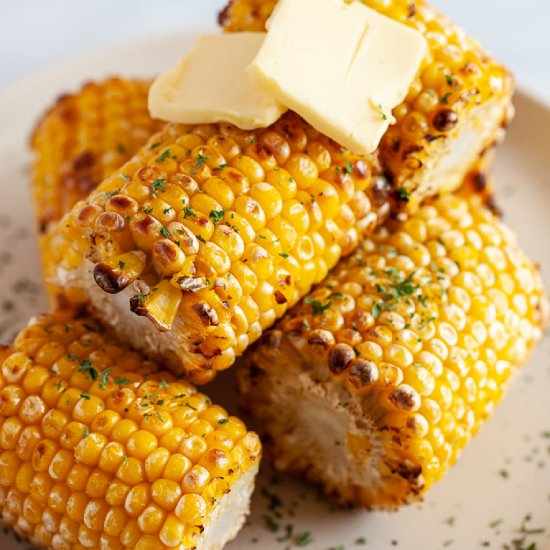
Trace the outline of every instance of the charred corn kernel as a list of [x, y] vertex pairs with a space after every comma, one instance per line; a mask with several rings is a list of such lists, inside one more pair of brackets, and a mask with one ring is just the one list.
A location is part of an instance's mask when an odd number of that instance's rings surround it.
[[[277, 468], [305, 473], [331, 493], [337, 493], [342, 501], [390, 509], [417, 499], [435, 482], [440, 479], [503, 396], [509, 378], [525, 362], [541, 335], [548, 318], [547, 298], [536, 266], [521, 252], [512, 233], [473, 197], [448, 195], [425, 203], [416, 214], [400, 224], [394, 220], [376, 231], [356, 252], [341, 262], [331, 275], [262, 337], [247, 357], [239, 382], [244, 404], [266, 430]], [[229, 455], [227, 449], [213, 442], [213, 448], [204, 451], [198, 463], [213, 474]], [[315, 440], [320, 445], [341, 445], [345, 448], [319, 461]], [[221, 422], [219, 410], [211, 407], [201, 418]], [[362, 429], [345, 432], [342, 425], [366, 426]], [[338, 428], [333, 423], [334, 415], [342, 415]], [[516, 317], [515, 304], [520, 304], [522, 318]], [[229, 429], [231, 421], [218, 429]], [[476, 272], [484, 273], [482, 283]]]
[[[326, 274], [338, 259], [355, 248], [360, 237], [356, 225], [367, 228], [366, 217], [380, 220], [387, 214], [387, 190], [371, 174], [380, 173], [376, 157], [357, 157], [336, 146], [294, 114], [289, 112], [270, 128], [244, 133], [228, 124], [189, 126], [170, 125], [148, 142], [138, 155], [102, 183], [87, 199], [72, 208], [52, 238], [51, 257], [59, 272], [73, 273], [76, 288], [90, 288], [89, 297], [108, 324], [120, 299], [111, 301], [109, 295], [126, 291], [133, 312], [151, 321], [137, 331], [133, 317], [113, 328], [147, 353], [152, 348], [144, 343], [161, 337], [160, 332], [171, 331], [171, 346], [158, 345], [159, 352], [174, 373], [186, 372], [193, 381], [203, 383], [228, 366], [275, 320]], [[91, 271], [96, 284], [84, 284]], [[311, 154], [307, 148], [310, 133], [313, 137]], [[109, 307], [98, 306], [102, 300], [109, 300]], [[80, 254], [80, 267], [72, 261]], [[47, 356], [55, 361], [54, 349]], [[113, 408], [121, 415], [122, 405]], [[202, 143], [204, 131], [209, 143]]]
[[[31, 142], [34, 154], [33, 171], [32, 175], [36, 222], [40, 235], [40, 247], [43, 257], [43, 268], [47, 279], [56, 271], [46, 253], [53, 225], [74, 205], [85, 197], [106, 177], [127, 160], [143, 145], [151, 134], [161, 129], [164, 123], [149, 118], [147, 107], [148, 81], [111, 79], [100, 82], [87, 84], [75, 94], [61, 96], [57, 101], [43, 116], [34, 129]], [[134, 215], [138, 205], [118, 206], [110, 203], [108, 210], [118, 212], [121, 216]], [[52, 300], [62, 299], [63, 293], [58, 289], [48, 286]], [[66, 295], [78, 300], [79, 294], [69, 289]]]
[[[178, 547], [184, 540], [187, 547], [221, 547], [236, 534], [244, 520], [261, 452], [260, 447], [246, 444], [258, 437], [246, 431], [242, 422], [195, 390], [188, 382], [178, 379], [110, 337], [92, 320], [72, 313], [59, 311], [38, 317], [18, 335], [12, 348], [1, 354], [0, 377], [2, 420], [0, 427], [0, 511], [3, 521], [34, 542], [48, 548], [102, 548], [109, 549]], [[214, 523], [226, 521], [225, 512], [232, 515], [232, 526], [220, 530]], [[28, 344], [39, 334], [43, 337], [39, 346]], [[247, 451], [241, 455], [231, 453], [236, 446]], [[57, 367], [47, 370], [42, 366], [49, 363]], [[53, 389], [58, 393], [54, 400], [50, 394]]]
[[[431, 186], [445, 192], [458, 188], [470, 168], [485, 149], [503, 137], [502, 123], [510, 117], [510, 100], [513, 90], [513, 83], [510, 73], [483, 51], [479, 45], [425, 0], [419, 0], [413, 3], [408, 0], [361, 0], [369, 7], [399, 22], [413, 27], [425, 36], [429, 47], [418, 77], [413, 83], [405, 100], [393, 113], [397, 121], [384, 135], [379, 148], [381, 161], [394, 183], [394, 208], [413, 211], [430, 192], [426, 190]], [[227, 32], [265, 30], [265, 24], [277, 2], [273, 0], [230, 0], [220, 15], [220, 23]], [[314, 182], [315, 171], [311, 160], [318, 166], [320, 172], [327, 169], [325, 148], [331, 150], [323, 142], [320, 149], [316, 141], [308, 143], [304, 151], [309, 156], [292, 155], [290, 164], [302, 166], [296, 178], [300, 188], [306, 188]], [[467, 138], [469, 132], [473, 132], [477, 137]], [[474, 176], [483, 187], [485, 181]], [[307, 172], [312, 178], [303, 176]]]

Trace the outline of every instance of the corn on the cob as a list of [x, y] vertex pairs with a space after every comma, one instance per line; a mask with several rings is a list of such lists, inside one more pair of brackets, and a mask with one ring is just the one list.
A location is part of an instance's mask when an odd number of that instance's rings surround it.
[[198, 384], [210, 380], [218, 370], [228, 368], [250, 343], [325, 276], [338, 260], [356, 247], [362, 232], [374, 227], [389, 211], [385, 181], [378, 177], [376, 158], [354, 156], [311, 128], [293, 113], [288, 113], [267, 130], [245, 132], [229, 125], [169, 126], [149, 141], [136, 157], [104, 181], [85, 201], [77, 204], [61, 223], [50, 241], [50, 261], [57, 266], [57, 284], [85, 289], [97, 314], [124, 338], [153, 357], [162, 357], [176, 373], [184, 371]]
[[[361, 0], [369, 7], [393, 19], [415, 28], [424, 34], [429, 44], [429, 51], [417, 78], [412, 85], [405, 101], [393, 111], [397, 121], [388, 131], [380, 143], [380, 158], [388, 177], [392, 181], [402, 208], [412, 211], [424, 197], [432, 195], [434, 190], [448, 191], [456, 189], [462, 182], [467, 171], [482, 150], [503, 136], [502, 128], [511, 114], [510, 101], [513, 89], [512, 79], [508, 71], [486, 54], [476, 42], [469, 38], [449, 20], [423, 0]], [[220, 22], [227, 31], [253, 31], [264, 30], [266, 21], [276, 4], [275, 0], [232, 0], [220, 15]]]
[[[106, 177], [130, 158], [147, 140], [155, 132], [160, 130], [165, 124], [150, 118], [147, 108], [148, 81], [110, 78], [104, 81], [87, 83], [75, 94], [61, 96], [57, 101], [44, 115], [34, 129], [31, 140], [34, 157], [32, 181], [37, 225], [46, 278], [51, 277], [55, 270], [46, 254], [48, 237], [52, 227], [77, 202], [84, 199]], [[54, 287], [49, 287], [54, 300]]]
[[306, 298], [256, 343], [239, 373], [243, 402], [265, 431], [278, 469], [301, 472], [344, 502], [390, 509], [417, 499], [448, 469], [503, 396], [510, 376], [526, 361], [547, 319], [547, 301], [537, 269], [523, 254], [510, 231], [501, 225], [489, 211], [461, 197], [450, 195], [425, 205], [402, 226], [381, 228]]
[[219, 549], [236, 534], [244, 521], [261, 453], [259, 440], [238, 418], [230, 416], [187, 383], [179, 380], [111, 338], [91, 320], [65, 312], [57, 312], [38, 318], [16, 338], [13, 348], [0, 349], [0, 506], [2, 521], [39, 546], [57, 550], [86, 548], [121, 549], [197, 548], [210, 550]]

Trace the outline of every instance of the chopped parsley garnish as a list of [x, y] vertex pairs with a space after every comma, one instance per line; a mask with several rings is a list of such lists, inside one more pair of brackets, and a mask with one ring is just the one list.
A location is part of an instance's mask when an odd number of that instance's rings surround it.
[[169, 238], [170, 236], [170, 234], [168, 230], [163, 226], [162, 227], [160, 231], [162, 235], [166, 238]]
[[532, 520], [532, 516], [531, 514], [527, 514], [523, 519], [519, 530], [523, 534], [541, 534], [545, 532], [545, 528], [530, 528], [526, 525]]
[[129, 379], [124, 377], [119, 377], [121, 378], [117, 378], [114, 382], [115, 384], [120, 385], [126, 384], [130, 382], [130, 380]]
[[154, 181], [151, 188], [153, 197], [156, 197], [159, 190], [165, 190], [165, 185], [166, 179], [164, 178], [159, 178]]
[[313, 315], [320, 315], [326, 310], [332, 306], [332, 300], [328, 300], [324, 305], [321, 301], [314, 299], [310, 297], [306, 297], [304, 301], [306, 304], [310, 304], [312, 308]]
[[313, 542], [313, 538], [310, 532], [306, 531], [301, 533], [296, 536], [296, 544], [299, 546], [305, 546], [310, 544]]
[[403, 187], [400, 187], [396, 189], [396, 195], [399, 200], [401, 200], [408, 201], [410, 197], [410, 193], [407, 189]]
[[168, 214], [172, 209], [172, 207], [170, 206], [167, 208], [163, 209], [163, 214]]
[[447, 74], [448, 75], [445, 75], [446, 82], [450, 87], [453, 83], [453, 77], [451, 75]]
[[149, 207], [145, 209], [144, 208], [144, 213], [147, 214], [149, 214], [153, 212], [153, 208]]
[[196, 238], [204, 244], [206, 244], [206, 240], [200, 235], [196, 235]]
[[88, 437], [89, 433], [89, 430], [87, 426], [84, 426], [83, 437], [84, 438]]
[[138, 294], [133, 297], [140, 303], [142, 303], [145, 301], [146, 297], [149, 294]]
[[279, 257], [280, 256], [286, 259], [287, 258], [289, 257], [289, 254], [284, 252], [280, 252], [282, 253], [279, 253]]
[[83, 392], [79, 395], [84, 399], [88, 400], [90, 399], [90, 395], [86, 392]]
[[367, 541], [365, 537], [361, 537], [357, 539], [356, 538], [355, 544], [358, 545], [366, 545], [367, 543]]
[[218, 424], [225, 424], [229, 422], [229, 419], [227, 418], [222, 418], [218, 420]]
[[207, 156], [203, 156], [203, 155], [199, 153], [199, 154], [196, 158], [196, 167], [199, 168], [209, 160], [209, 157]]
[[443, 104], [448, 104], [448, 99], [451, 94], [450, 92], [448, 93], [447, 93], [441, 98], [440, 99], [440, 103]]
[[59, 380], [56, 384], [56, 388], [58, 392], [61, 392], [62, 390], [62, 380]]
[[213, 222], [214, 223], [220, 223], [223, 218], [226, 212], [225, 208], [221, 210], [211, 210], [209, 214], [209, 216]]
[[184, 219], [186, 219], [189, 217], [197, 217], [197, 216], [194, 210], [189, 206], [185, 206], [183, 210], [184, 214]]
[[162, 378], [159, 383], [159, 388], [164, 389], [168, 388], [170, 386], [169, 382], [168, 382], [163, 378]]
[[214, 171], [220, 171], [229, 166], [227, 163], [223, 163], [218, 166], [212, 169]]
[[67, 357], [70, 360], [75, 361], [79, 363], [79, 368], [78, 366], [77, 372], [86, 372], [94, 382], [98, 379], [99, 372], [93, 366], [89, 359], [86, 359], [80, 362], [79, 358], [71, 354], [68, 354]]
[[264, 518], [266, 526], [270, 531], [274, 533], [278, 531], [280, 526], [271, 516], [266, 515]]
[[385, 114], [381, 105], [378, 105], [379, 113], [382, 119], [382, 120], [386, 121], [388, 118], [386, 114]]
[[375, 304], [372, 308], [372, 315], [375, 320], [377, 319], [383, 309], [394, 311], [396, 310], [396, 308], [393, 304], [382, 302], [380, 302]]
[[110, 199], [110, 198], [119, 193], [120, 189], [117, 189], [119, 190], [105, 192], [104, 196], [106, 201], [107, 200]]
[[167, 149], [155, 160], [159, 163], [164, 162], [164, 160], [170, 157], [170, 151], [171, 150]]
[[119, 261], [119, 267], [121, 270], [124, 269], [125, 265], [126, 265], [124, 261]]
[[350, 160], [346, 161], [346, 165], [343, 169], [343, 172], [346, 174], [352, 174], [353, 172], [353, 164]]
[[111, 369], [109, 368], [107, 368], [102, 371], [100, 380], [99, 387], [100, 389], [104, 389], [108, 380], [108, 376]]

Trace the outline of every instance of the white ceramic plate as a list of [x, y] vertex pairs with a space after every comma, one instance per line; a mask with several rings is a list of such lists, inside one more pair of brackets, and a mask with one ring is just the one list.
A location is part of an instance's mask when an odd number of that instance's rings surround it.
[[[257, 485], [249, 524], [231, 546], [231, 550], [295, 548], [301, 545], [311, 550], [374, 549], [437, 550], [443, 548], [466, 550], [484, 548], [538, 550], [550, 548], [550, 532], [537, 529], [550, 527], [550, 342], [548, 337], [528, 365], [518, 377], [497, 413], [463, 454], [457, 466], [431, 491], [423, 504], [411, 506], [396, 513], [371, 513], [361, 510], [337, 510], [320, 498], [315, 490], [296, 479], [278, 475], [275, 481], [266, 463]], [[0, 92], [0, 342], [7, 343], [32, 315], [46, 307], [41, 281], [28, 186], [29, 172], [28, 135], [35, 119], [58, 93], [74, 89], [84, 80], [112, 74], [151, 76], [168, 66], [189, 47], [194, 38], [193, 33], [185, 32], [179, 35], [144, 40], [79, 57], [47, 71], [32, 76]], [[542, 264], [549, 283], [550, 256], [550, 109], [521, 91], [516, 98], [517, 116], [498, 158], [499, 199], [507, 222], [519, 233], [522, 244], [533, 257]], [[205, 391], [234, 411], [233, 397], [227, 391], [231, 376], [229, 371]], [[24, 548], [9, 534], [0, 535], [0, 545], [6, 550]], [[287, 527], [292, 525], [292, 536], [288, 536]]]

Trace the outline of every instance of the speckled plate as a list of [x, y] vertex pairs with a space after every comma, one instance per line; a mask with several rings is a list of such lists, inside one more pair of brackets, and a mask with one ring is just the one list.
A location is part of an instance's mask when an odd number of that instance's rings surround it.
[[[443, 481], [437, 484], [422, 504], [408, 507], [397, 513], [371, 513], [360, 510], [337, 510], [322, 499], [314, 489], [295, 478], [273, 475], [266, 463], [258, 481], [249, 523], [229, 549], [233, 550], [293, 548], [303, 546], [311, 550], [372, 548], [376, 549], [437, 550], [443, 548], [466, 550], [488, 547], [495, 549], [550, 549], [550, 519], [550, 341], [547, 337], [528, 365], [517, 378], [502, 405]], [[37, 116], [59, 93], [76, 88], [84, 80], [112, 74], [147, 77], [164, 69], [189, 48], [196, 32], [185, 31], [180, 34], [151, 39], [107, 49], [73, 59], [50, 70], [35, 74], [0, 92], [0, 342], [7, 343], [32, 315], [47, 307], [42, 286], [32, 218], [29, 185], [28, 135]], [[550, 108], [521, 91], [516, 98], [517, 115], [505, 144], [501, 147], [497, 164], [499, 200], [508, 223], [519, 233], [521, 242], [533, 258], [542, 264], [548, 283], [550, 271]], [[231, 384], [231, 370], [206, 389], [214, 399], [234, 410], [233, 396], [226, 391]], [[5, 550], [28, 548], [28, 544], [16, 542], [12, 534], [0, 534], [0, 545]], [[201, 13], [197, 21], [215, 20]]]

